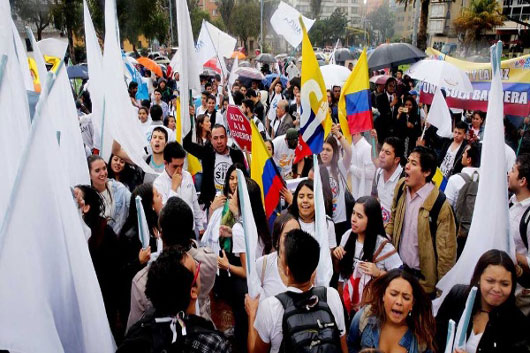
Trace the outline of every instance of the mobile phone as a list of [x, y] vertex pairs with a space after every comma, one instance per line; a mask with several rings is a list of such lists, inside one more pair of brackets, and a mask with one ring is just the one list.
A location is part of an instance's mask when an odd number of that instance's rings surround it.
[[407, 113], [408, 113], [408, 108], [404, 107], [402, 108], [402, 112]]

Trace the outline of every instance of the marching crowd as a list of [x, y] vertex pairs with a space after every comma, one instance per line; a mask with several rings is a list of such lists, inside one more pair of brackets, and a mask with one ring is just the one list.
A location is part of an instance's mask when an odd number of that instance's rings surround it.
[[[507, 174], [510, 196], [509, 227], [516, 246], [516, 262], [505, 252], [493, 249], [479, 256], [470, 283], [455, 286], [446, 297], [434, 317], [432, 301], [440, 295], [435, 284], [453, 267], [467, 241], [480, 175], [481, 147], [486, 116], [484, 112], [453, 111], [453, 139], [440, 139], [434, 126], [425, 125], [428, 107], [420, 103], [416, 83], [399, 70], [383, 84], [377, 84], [371, 94], [374, 128], [372, 132], [353, 134], [351, 144], [341, 130], [337, 111], [341, 87], [332, 87], [327, 93], [332, 126], [314, 166], [312, 158], [296, 159], [302, 111], [299, 76], [284, 83], [278, 78], [267, 87], [256, 81], [239, 79], [228, 89], [218, 77], [201, 77], [202, 95], [188, 108], [196, 126], [179, 144], [176, 139], [179, 80], [178, 74], [156, 80], [146, 71], [151, 100], [138, 101], [135, 97], [138, 84], [129, 83], [129, 93], [146, 137], [145, 161], [156, 174], [144, 173], [115, 140], [108, 161], [99, 156], [92, 143], [91, 128], [81, 128], [88, 158], [91, 185], [75, 186], [75, 196], [90, 235], [88, 245], [102, 293], [107, 315], [119, 352], [361, 352], [445, 352], [449, 318], [459, 323], [468, 294], [473, 286], [478, 288], [465, 343], [457, 352], [530, 352], [530, 261], [528, 220], [530, 207], [530, 152], [527, 136], [505, 123], [507, 165], [500, 166]], [[225, 117], [230, 95], [246, 117], [255, 123], [285, 183], [272, 224], [266, 216], [260, 186], [249, 175], [251, 158], [234, 143]], [[313, 286], [321, 252], [316, 237], [314, 168], [319, 168], [327, 220], [327, 233], [334, 274], [328, 287]], [[246, 184], [258, 235], [257, 249], [246, 248], [238, 183]], [[254, 250], [261, 289], [257, 299], [247, 295], [247, 253]], [[139, 236], [137, 196], [140, 196], [150, 234], [149, 246], [143, 246]], [[448, 182], [443, 193], [432, 180], [438, 170]], [[80, 112], [90, 113], [90, 96], [86, 93], [78, 104]], [[190, 158], [197, 159], [202, 168], [198, 171], [191, 168]], [[517, 158], [514, 149], [521, 138]], [[238, 178], [238, 168], [246, 178]]]

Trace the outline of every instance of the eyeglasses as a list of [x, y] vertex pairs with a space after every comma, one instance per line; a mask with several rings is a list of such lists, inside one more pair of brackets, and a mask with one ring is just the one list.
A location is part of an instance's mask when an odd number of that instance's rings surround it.
[[199, 274], [200, 273], [201, 261], [198, 261], [196, 266], [196, 270], [194, 276], [191, 286], [192, 288], [195, 285]]

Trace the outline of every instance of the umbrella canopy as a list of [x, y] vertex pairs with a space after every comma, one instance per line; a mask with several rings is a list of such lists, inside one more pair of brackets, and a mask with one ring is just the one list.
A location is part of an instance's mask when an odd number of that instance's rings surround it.
[[340, 48], [335, 51], [335, 61], [338, 62], [343, 62], [347, 60], [351, 60], [355, 58], [354, 57], [352, 53], [346, 48]]
[[222, 71], [218, 64], [217, 58], [213, 58], [209, 60], [203, 65], [203, 68], [208, 68], [220, 74]]
[[412, 65], [406, 73], [410, 77], [439, 87], [455, 89], [462, 92], [473, 92], [473, 87], [468, 76], [465, 72], [454, 65], [446, 61], [436, 60], [424, 60]]
[[368, 65], [371, 70], [389, 67], [396, 67], [403, 64], [414, 63], [426, 57], [426, 54], [411, 44], [405, 43], [389, 43], [385, 44], [382, 44], [375, 49], [368, 57]]
[[238, 64], [239, 67], [251, 67], [251, 66], [250, 62], [246, 61], [240, 61]]
[[[278, 74], [277, 73], [273, 73], [265, 76], [265, 78], [261, 81], [264, 86], [269, 87], [270, 87], [271, 83], [278, 77]], [[280, 78], [281, 83], [283, 87], [286, 87], [288, 79], [287, 77], [282, 75]]]
[[351, 73], [349, 69], [343, 66], [339, 65], [325, 65], [320, 67], [325, 84], [326, 88], [331, 88], [334, 86], [343, 86], [345, 82], [348, 78]]
[[254, 68], [248, 67], [238, 67], [235, 71], [234, 73], [239, 75], [239, 77], [243, 77], [248, 78], [253, 80], [257, 80], [262, 81], [265, 77], [260, 71]]
[[71, 66], [67, 67], [67, 74], [69, 78], [70, 79], [74, 79], [78, 78], [83, 79], [88, 79], [88, 67], [85, 65], [78, 65], [74, 66]]
[[282, 60], [288, 57], [288, 54], [284, 53], [282, 53], [277, 55], [276, 54], [275, 59], [278, 61]]
[[146, 57], [141, 57], [137, 59], [138, 63], [140, 64], [149, 70], [155, 73], [157, 76], [162, 77], [163, 75], [161, 67], [154, 61]]
[[236, 57], [240, 60], [246, 59], [248, 57], [245, 54], [239, 51], [234, 51], [230, 57], [235, 59]]
[[210, 68], [208, 68], [204, 67], [202, 72], [201, 75], [202, 76], [214, 77], [219, 74], [214, 70]]
[[377, 84], [386, 84], [387, 80], [393, 76], [387, 75], [377, 75], [372, 77], [371, 77], [369, 81], [372, 83]]
[[275, 58], [272, 54], [264, 53], [262, 53], [256, 57], [256, 61], [264, 63], [276, 63], [277, 60]]

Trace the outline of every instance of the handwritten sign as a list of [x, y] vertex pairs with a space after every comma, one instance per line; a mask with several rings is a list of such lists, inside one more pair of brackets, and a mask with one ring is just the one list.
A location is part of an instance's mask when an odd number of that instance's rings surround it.
[[241, 111], [238, 106], [233, 105], [229, 105], [227, 109], [226, 119], [229, 127], [232, 138], [235, 139], [238, 144], [242, 149], [246, 148], [249, 153], [251, 150], [251, 128], [249, 120], [245, 116]]

